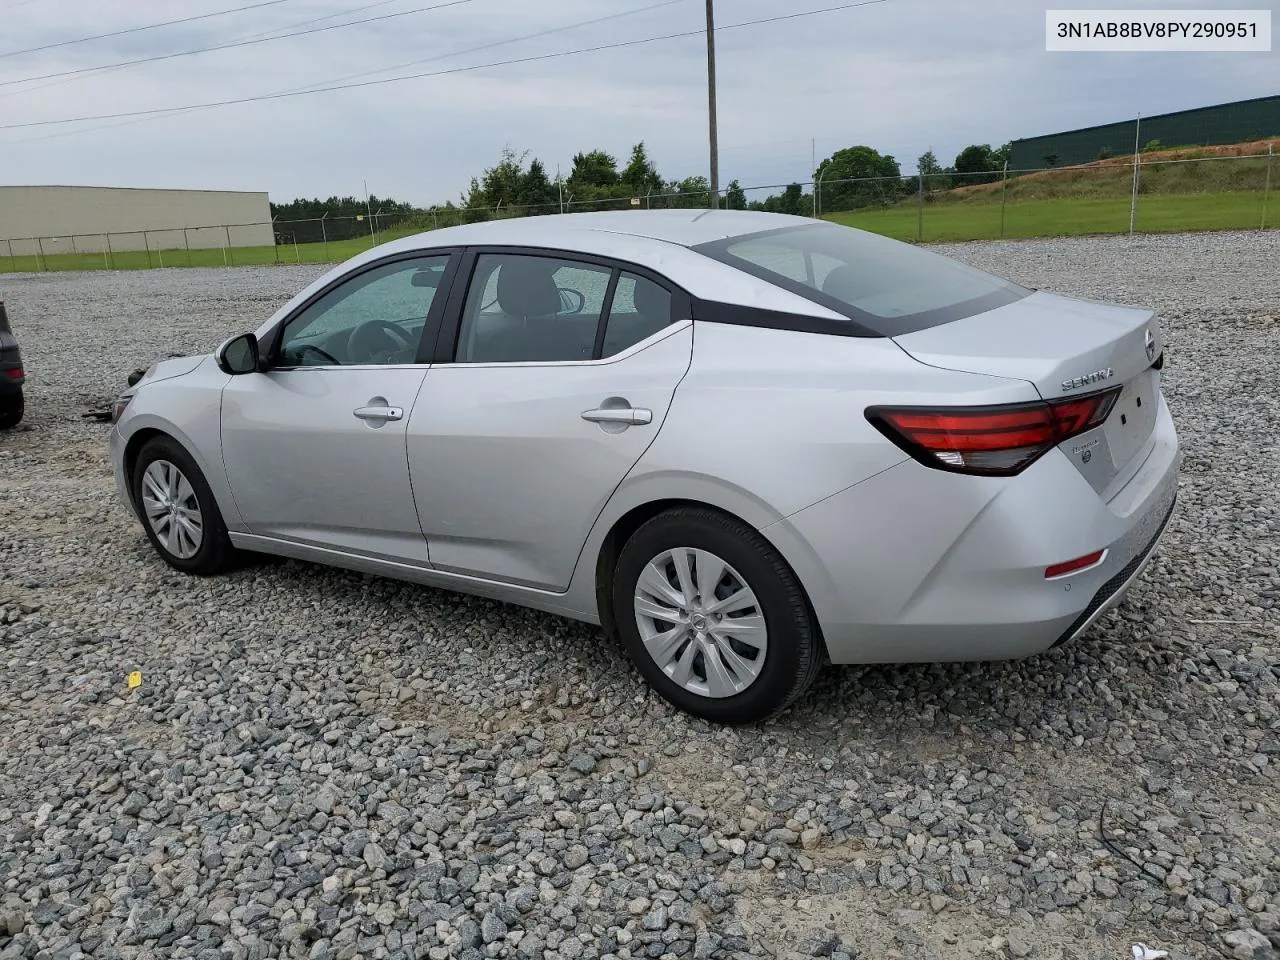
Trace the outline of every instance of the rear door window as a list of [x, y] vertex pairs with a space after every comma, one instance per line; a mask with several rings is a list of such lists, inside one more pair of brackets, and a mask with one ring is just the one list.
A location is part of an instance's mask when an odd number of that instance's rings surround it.
[[465, 363], [556, 362], [591, 360], [613, 271], [607, 267], [577, 261], [521, 254], [481, 254], [477, 259], [468, 297], [463, 309], [456, 360]]
[[624, 351], [671, 324], [673, 320], [673, 299], [670, 292], [651, 280], [624, 271], [619, 277], [608, 317], [601, 356], [608, 357]]
[[481, 252], [476, 257], [460, 319], [454, 361], [460, 363], [578, 362], [607, 358], [625, 351], [669, 326], [678, 314], [688, 317], [688, 297], [621, 264], [610, 265], [577, 260], [551, 253]]

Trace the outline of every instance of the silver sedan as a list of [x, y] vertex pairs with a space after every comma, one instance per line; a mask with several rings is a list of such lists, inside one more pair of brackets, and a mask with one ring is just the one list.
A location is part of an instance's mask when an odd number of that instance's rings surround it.
[[678, 707], [719, 722], [751, 722], [775, 713], [801, 696], [822, 664], [1026, 657], [1072, 639], [1120, 599], [1153, 552], [1173, 510], [1179, 458], [1175, 429], [1159, 386], [1165, 346], [1151, 310], [1084, 302], [1025, 288], [914, 247], [824, 222], [752, 212], [665, 211], [588, 214], [491, 222], [425, 233], [373, 249], [321, 276], [252, 332], [229, 339], [214, 354], [161, 361], [116, 403], [110, 446], [118, 488], [160, 556], [178, 570], [207, 575], [228, 568], [238, 551], [265, 552], [478, 594], [597, 624], [622, 643], [646, 680]]

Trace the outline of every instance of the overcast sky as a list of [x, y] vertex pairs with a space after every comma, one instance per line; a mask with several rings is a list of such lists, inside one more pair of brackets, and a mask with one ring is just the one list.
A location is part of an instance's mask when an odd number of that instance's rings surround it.
[[[422, 204], [453, 199], [509, 144], [567, 172], [574, 152], [600, 147], [624, 160], [632, 144], [642, 139], [667, 179], [707, 173], [705, 40], [694, 36], [538, 62], [501, 66], [370, 87], [146, 118], [0, 130], [0, 184], [69, 184], [267, 190], [274, 200], [369, 191]], [[820, 159], [843, 146], [864, 143], [895, 156], [907, 171], [930, 148], [945, 165], [969, 142], [991, 142], [1280, 92], [1280, 54], [1080, 54], [1044, 52], [1044, 4], [1018, 0], [885, 0], [874, 5], [719, 33], [717, 41], [722, 183], [736, 178], [748, 187], [810, 178], [812, 138]], [[225, 16], [13, 56], [12, 51], [245, 5], [255, 0], [169, 0], [164, 4], [103, 0], [0, 0], [0, 125], [184, 105], [291, 90], [415, 61], [427, 62], [365, 79], [455, 68], [702, 28], [703, 0], [674, 0], [656, 9], [469, 54], [459, 52], [607, 15], [653, 7], [657, 0], [463, 0], [445, 8], [319, 33], [54, 80], [14, 84], [14, 80], [428, 7], [445, 0], [388, 0], [355, 14], [374, 0], [287, 0]], [[719, 26], [833, 6], [842, 0], [716, 0]], [[1278, 23], [1277, 2], [1129, 3], [1111, 7], [1270, 8]], [[1108, 7], [1079, 0], [1053, 7]]]

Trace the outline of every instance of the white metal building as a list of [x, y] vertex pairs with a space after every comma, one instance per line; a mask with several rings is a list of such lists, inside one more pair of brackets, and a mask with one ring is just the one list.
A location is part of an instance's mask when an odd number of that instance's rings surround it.
[[68, 186], [0, 186], [0, 255], [82, 252], [259, 246], [272, 246], [274, 238], [267, 192], [255, 192]]

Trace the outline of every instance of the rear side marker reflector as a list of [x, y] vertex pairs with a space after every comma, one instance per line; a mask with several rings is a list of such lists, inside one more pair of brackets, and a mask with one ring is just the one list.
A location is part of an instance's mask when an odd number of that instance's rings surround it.
[[1092, 553], [1067, 561], [1045, 567], [1045, 579], [1055, 579], [1095, 567], [1105, 559], [1106, 550], [1099, 550]]
[[1017, 474], [1058, 444], [1102, 424], [1108, 417], [1123, 387], [1114, 387], [1104, 391], [1058, 400], [994, 406], [964, 407], [871, 407], [865, 412], [868, 419], [885, 436], [918, 461], [933, 468], [975, 475], [1006, 476]]

